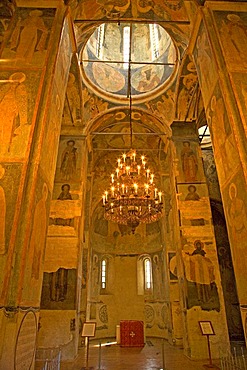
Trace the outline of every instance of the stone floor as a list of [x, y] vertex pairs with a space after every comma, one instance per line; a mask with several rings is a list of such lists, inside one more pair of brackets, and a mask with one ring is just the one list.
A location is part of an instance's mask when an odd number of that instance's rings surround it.
[[[143, 348], [121, 347], [115, 343], [111, 343], [110, 340], [102, 342], [101, 353], [101, 361], [99, 361], [99, 348], [98, 343], [94, 341], [90, 341], [90, 345], [88, 355], [88, 370], [163, 370], [201, 370], [207, 368], [203, 365], [208, 365], [210, 361], [193, 361], [184, 356], [183, 350], [172, 346], [165, 341], [153, 338], [147, 338], [146, 344]], [[86, 348], [80, 348], [78, 358], [73, 362], [61, 363], [61, 370], [80, 370], [87, 369], [87, 353]], [[213, 365], [217, 365], [217, 362], [213, 361]], [[211, 369], [217, 369], [217, 367], [211, 367]], [[164, 358], [164, 365], [163, 362], [163, 356]]]

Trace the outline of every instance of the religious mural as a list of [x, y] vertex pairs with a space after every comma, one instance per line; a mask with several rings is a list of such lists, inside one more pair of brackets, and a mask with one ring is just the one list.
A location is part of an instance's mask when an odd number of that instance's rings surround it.
[[206, 184], [188, 184], [190, 185], [177, 184], [178, 188], [179, 204], [181, 229], [184, 235], [189, 236], [195, 236], [202, 235], [200, 236], [212, 235], [211, 222], [211, 211], [210, 211], [208, 194]]
[[76, 269], [67, 269], [61, 267], [56, 271], [48, 273], [49, 272], [44, 272], [42, 292], [41, 299], [41, 309], [58, 310], [71, 310], [75, 309], [76, 289]]
[[236, 101], [240, 112], [241, 118], [243, 122], [243, 126], [246, 134], [247, 134], [247, 87], [247, 77], [246, 73], [237, 73], [233, 72], [232, 74], [231, 72], [231, 78], [232, 82], [233, 90], [236, 96]]
[[[56, 64], [54, 78], [55, 81], [59, 92], [63, 94], [63, 98], [62, 100], [64, 103], [64, 99], [65, 91], [64, 86], [67, 86], [69, 76], [68, 76], [71, 63], [72, 55], [72, 46], [70, 38], [70, 31], [68, 23], [68, 18], [64, 19], [62, 34], [60, 41], [59, 47]], [[73, 80], [72, 76], [70, 76], [70, 84], [72, 83], [71, 80]]]
[[196, 69], [194, 63], [188, 58], [184, 62], [183, 68], [181, 72], [179, 86], [177, 94], [176, 111], [176, 119], [180, 121], [191, 121], [196, 119], [198, 114], [199, 114], [198, 109], [198, 78], [196, 73]]
[[24, 282], [26, 289], [22, 291], [22, 300], [23, 304], [29, 303], [38, 304], [40, 298], [43, 270], [45, 247], [48, 222], [48, 206], [50, 198], [50, 194], [46, 181], [45, 183], [40, 177], [36, 185], [35, 196], [35, 201], [31, 216], [31, 223], [29, 244], [27, 254]]
[[11, 20], [11, 18], [7, 18], [5, 19], [1, 17], [0, 24], [0, 49], [4, 40], [5, 35]]
[[237, 168], [240, 163], [239, 157], [235, 149], [235, 142], [230, 123], [227, 114], [224, 101], [222, 96], [220, 92], [219, 85], [217, 85], [210, 100], [208, 108], [206, 111], [207, 120], [211, 135], [212, 142], [215, 156], [217, 156], [218, 168], [218, 173], [220, 178], [222, 182], [226, 181]]
[[61, 128], [62, 102], [62, 97], [55, 83], [54, 83], [50, 102], [51, 104], [49, 108], [46, 123], [46, 127], [44, 137], [44, 142], [41, 157], [41, 166], [46, 174], [48, 178], [53, 178], [55, 170], [56, 162], [56, 155], [50, 155], [50, 159], [51, 160], [47, 161], [47, 153], [51, 153], [53, 154], [57, 153], [59, 137], [60, 132]]
[[203, 165], [206, 179], [209, 193], [210, 194], [210, 198], [212, 198], [216, 200], [221, 200], [220, 187], [219, 189], [218, 177], [213, 153], [212, 148], [208, 148], [210, 149], [203, 149], [202, 151]]
[[203, 24], [201, 24], [199, 32], [197, 37], [197, 41], [193, 53], [196, 61], [197, 71], [205, 107], [207, 107], [211, 92], [217, 82], [217, 77], [218, 75], [213, 57], [212, 51], [208, 39], [208, 37], [204, 28]]
[[39, 201], [37, 202], [34, 210], [33, 221], [31, 236], [30, 240], [28, 257], [31, 264], [31, 279], [39, 280], [41, 272], [42, 272], [41, 268], [41, 264], [43, 257], [45, 246], [47, 219], [47, 208], [46, 204], [48, 196], [48, 188], [46, 183], [44, 183], [43, 186]]
[[3, 82], [0, 86], [0, 135], [1, 139], [0, 152], [0, 157], [23, 157], [27, 150], [26, 144], [27, 144], [31, 127], [37, 94], [38, 86], [40, 77], [39, 73], [30, 71], [14, 71], [16, 72], [1, 73], [0, 77]]
[[55, 14], [55, 9], [48, 9], [44, 8], [40, 9], [21, 8], [17, 8], [13, 25], [14, 29], [10, 38], [8, 38], [4, 44], [3, 52], [1, 56], [10, 63], [11, 59], [13, 64], [31, 65], [31, 64], [39, 67], [44, 65], [49, 39], [49, 35], [53, 22]]
[[173, 91], [174, 87], [173, 87], [169, 89], [160, 97], [157, 98], [144, 103], [148, 110], [149, 110], [155, 115], [162, 119], [163, 122], [169, 126], [171, 125], [175, 118], [175, 92]]
[[82, 90], [82, 94], [83, 114], [83, 121], [84, 125], [89, 123], [90, 120], [94, 119], [100, 114], [107, 111], [109, 104], [108, 102], [100, 98], [96, 95], [90, 92], [89, 92], [87, 88], [83, 88]]
[[236, 287], [236, 283], [233, 265], [232, 261], [230, 245], [229, 243], [225, 217], [221, 201], [210, 199], [216, 241], [217, 251], [220, 270], [221, 280], [225, 304], [226, 313], [229, 335], [231, 339], [236, 340], [242, 340], [244, 338], [238, 299]]
[[68, 182], [79, 183], [81, 176], [81, 170], [82, 141], [75, 138], [70, 138], [61, 138], [59, 144], [58, 156], [56, 173], [55, 178], [55, 182]]
[[[105, 23], [96, 29], [84, 48], [80, 58], [82, 62], [82, 72], [88, 83], [92, 84], [102, 91], [108, 93], [114, 93], [114, 99], [123, 97], [128, 95], [130, 87], [132, 96], [153, 91], [162, 85], [171, 78], [176, 64], [176, 50], [172, 41], [168, 33], [161, 27], [157, 25], [136, 24], [120, 23]], [[125, 57], [130, 53], [131, 57]], [[144, 61], [150, 64], [144, 65]], [[131, 49], [125, 50], [131, 46], [132, 45]], [[131, 70], [129, 67], [129, 62], [131, 65]]]
[[23, 166], [19, 164], [7, 163], [1, 163], [0, 166], [0, 207], [1, 211], [0, 220], [0, 255], [5, 254], [8, 250], [9, 244], [12, 228], [14, 221], [14, 216], [16, 208], [16, 205], [22, 167]]
[[194, 249], [192, 252], [189, 247], [184, 245], [182, 254], [185, 272], [186, 284], [187, 308], [191, 308], [195, 306], [200, 306], [204, 310], [215, 310], [220, 311], [220, 305], [217, 288], [215, 280], [215, 268], [213, 263], [210, 258], [206, 256], [207, 254], [204, 243], [200, 240], [194, 240]]
[[245, 283], [244, 281], [242, 272], [246, 270], [247, 266], [247, 263], [244, 252], [243, 252], [246, 247], [247, 235], [247, 213], [246, 209], [247, 195], [245, 189], [242, 185], [244, 182], [241, 175], [238, 173], [232, 180], [232, 181], [226, 189], [224, 189], [223, 196], [228, 205], [226, 209], [226, 213], [228, 224], [228, 230], [229, 238], [233, 246], [232, 251], [232, 255], [235, 271], [237, 281], [237, 285], [239, 285], [241, 294], [239, 298], [243, 299], [247, 298], [242, 293], [246, 290], [242, 290]]
[[156, 228], [154, 225], [154, 232], [147, 234], [146, 225], [143, 224], [139, 225], [134, 235], [133, 235], [131, 231], [131, 227], [107, 221], [104, 217], [104, 210], [101, 203], [99, 204], [93, 216], [93, 225], [94, 225], [92, 237], [92, 242], [94, 247], [96, 251], [101, 252], [108, 252], [113, 254], [122, 252], [127, 253], [144, 253], [147, 249], [151, 251], [159, 249], [161, 244], [161, 231], [160, 227]]
[[202, 167], [201, 162], [198, 155], [198, 143], [185, 139], [184, 141], [177, 143], [177, 153], [179, 170], [179, 174], [177, 180], [178, 183], [183, 182], [189, 183], [198, 182], [202, 181]]
[[247, 17], [246, 13], [240, 12], [214, 11], [213, 13], [216, 21], [219, 26], [219, 36], [222, 48], [222, 51], [227, 63], [227, 68], [231, 71], [242, 71], [243, 69], [247, 69], [247, 54], [245, 44], [246, 44], [247, 30]]
[[170, 19], [177, 20], [186, 19], [187, 14], [184, 6], [182, 0], [168, 0], [164, 1], [158, 0], [154, 0], [153, 4], [146, 3], [139, 0], [132, 0], [117, 1], [113, 3], [103, 3], [98, 0], [89, 1], [91, 0], [86, 0], [79, 5], [79, 9], [77, 17], [79, 19], [97, 19], [101, 18], [110, 19], [118, 19], [122, 17], [140, 18], [141, 17], [148, 19], [156, 20], [161, 19]]
[[65, 100], [63, 115], [63, 124], [66, 125], [73, 125], [73, 126], [82, 124], [81, 123], [81, 105], [80, 92], [78, 84], [78, 80], [76, 77], [75, 73], [69, 72], [68, 82]]

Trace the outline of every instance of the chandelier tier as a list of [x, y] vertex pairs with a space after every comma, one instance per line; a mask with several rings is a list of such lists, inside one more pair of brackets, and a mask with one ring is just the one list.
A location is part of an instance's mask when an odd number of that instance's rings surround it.
[[137, 158], [136, 151], [132, 150], [131, 151], [122, 155], [122, 158], [117, 159], [117, 167], [114, 173], [111, 174], [110, 187], [103, 195], [103, 205], [105, 209], [105, 219], [110, 221], [129, 226], [134, 234], [137, 226], [141, 223], [151, 223], [157, 221], [162, 215], [162, 192], [155, 187], [154, 180], [154, 175], [147, 166], [145, 155], [142, 155], [138, 163]]

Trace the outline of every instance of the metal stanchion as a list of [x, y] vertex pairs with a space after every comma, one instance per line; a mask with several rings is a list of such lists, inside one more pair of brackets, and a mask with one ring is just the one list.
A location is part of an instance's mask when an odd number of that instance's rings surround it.
[[162, 366], [163, 370], [166, 370], [165, 365], [165, 347], [164, 349], [165, 345], [165, 341], [163, 338], [162, 343]]
[[102, 350], [101, 344], [101, 340], [99, 343], [99, 357], [98, 370], [102, 369], [101, 368], [101, 348]]

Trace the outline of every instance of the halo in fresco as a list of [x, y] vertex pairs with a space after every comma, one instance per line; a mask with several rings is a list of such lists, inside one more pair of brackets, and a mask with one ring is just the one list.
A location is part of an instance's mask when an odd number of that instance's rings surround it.
[[162, 86], [167, 86], [167, 82], [171, 80], [177, 65], [177, 51], [170, 36], [163, 27], [157, 24], [125, 23], [105, 23], [96, 28], [94, 32], [88, 40], [81, 52], [82, 69], [85, 82], [94, 87], [101, 93], [122, 99], [123, 97], [127, 97], [130, 90], [133, 97], [140, 97], [145, 94], [149, 94], [154, 92]]
[[92, 67], [93, 75], [99, 86], [104, 90], [108, 92], [114, 92], [114, 93], [119, 91], [122, 90], [125, 84], [125, 80], [122, 74], [112, 67], [104, 63], [94, 63]]

